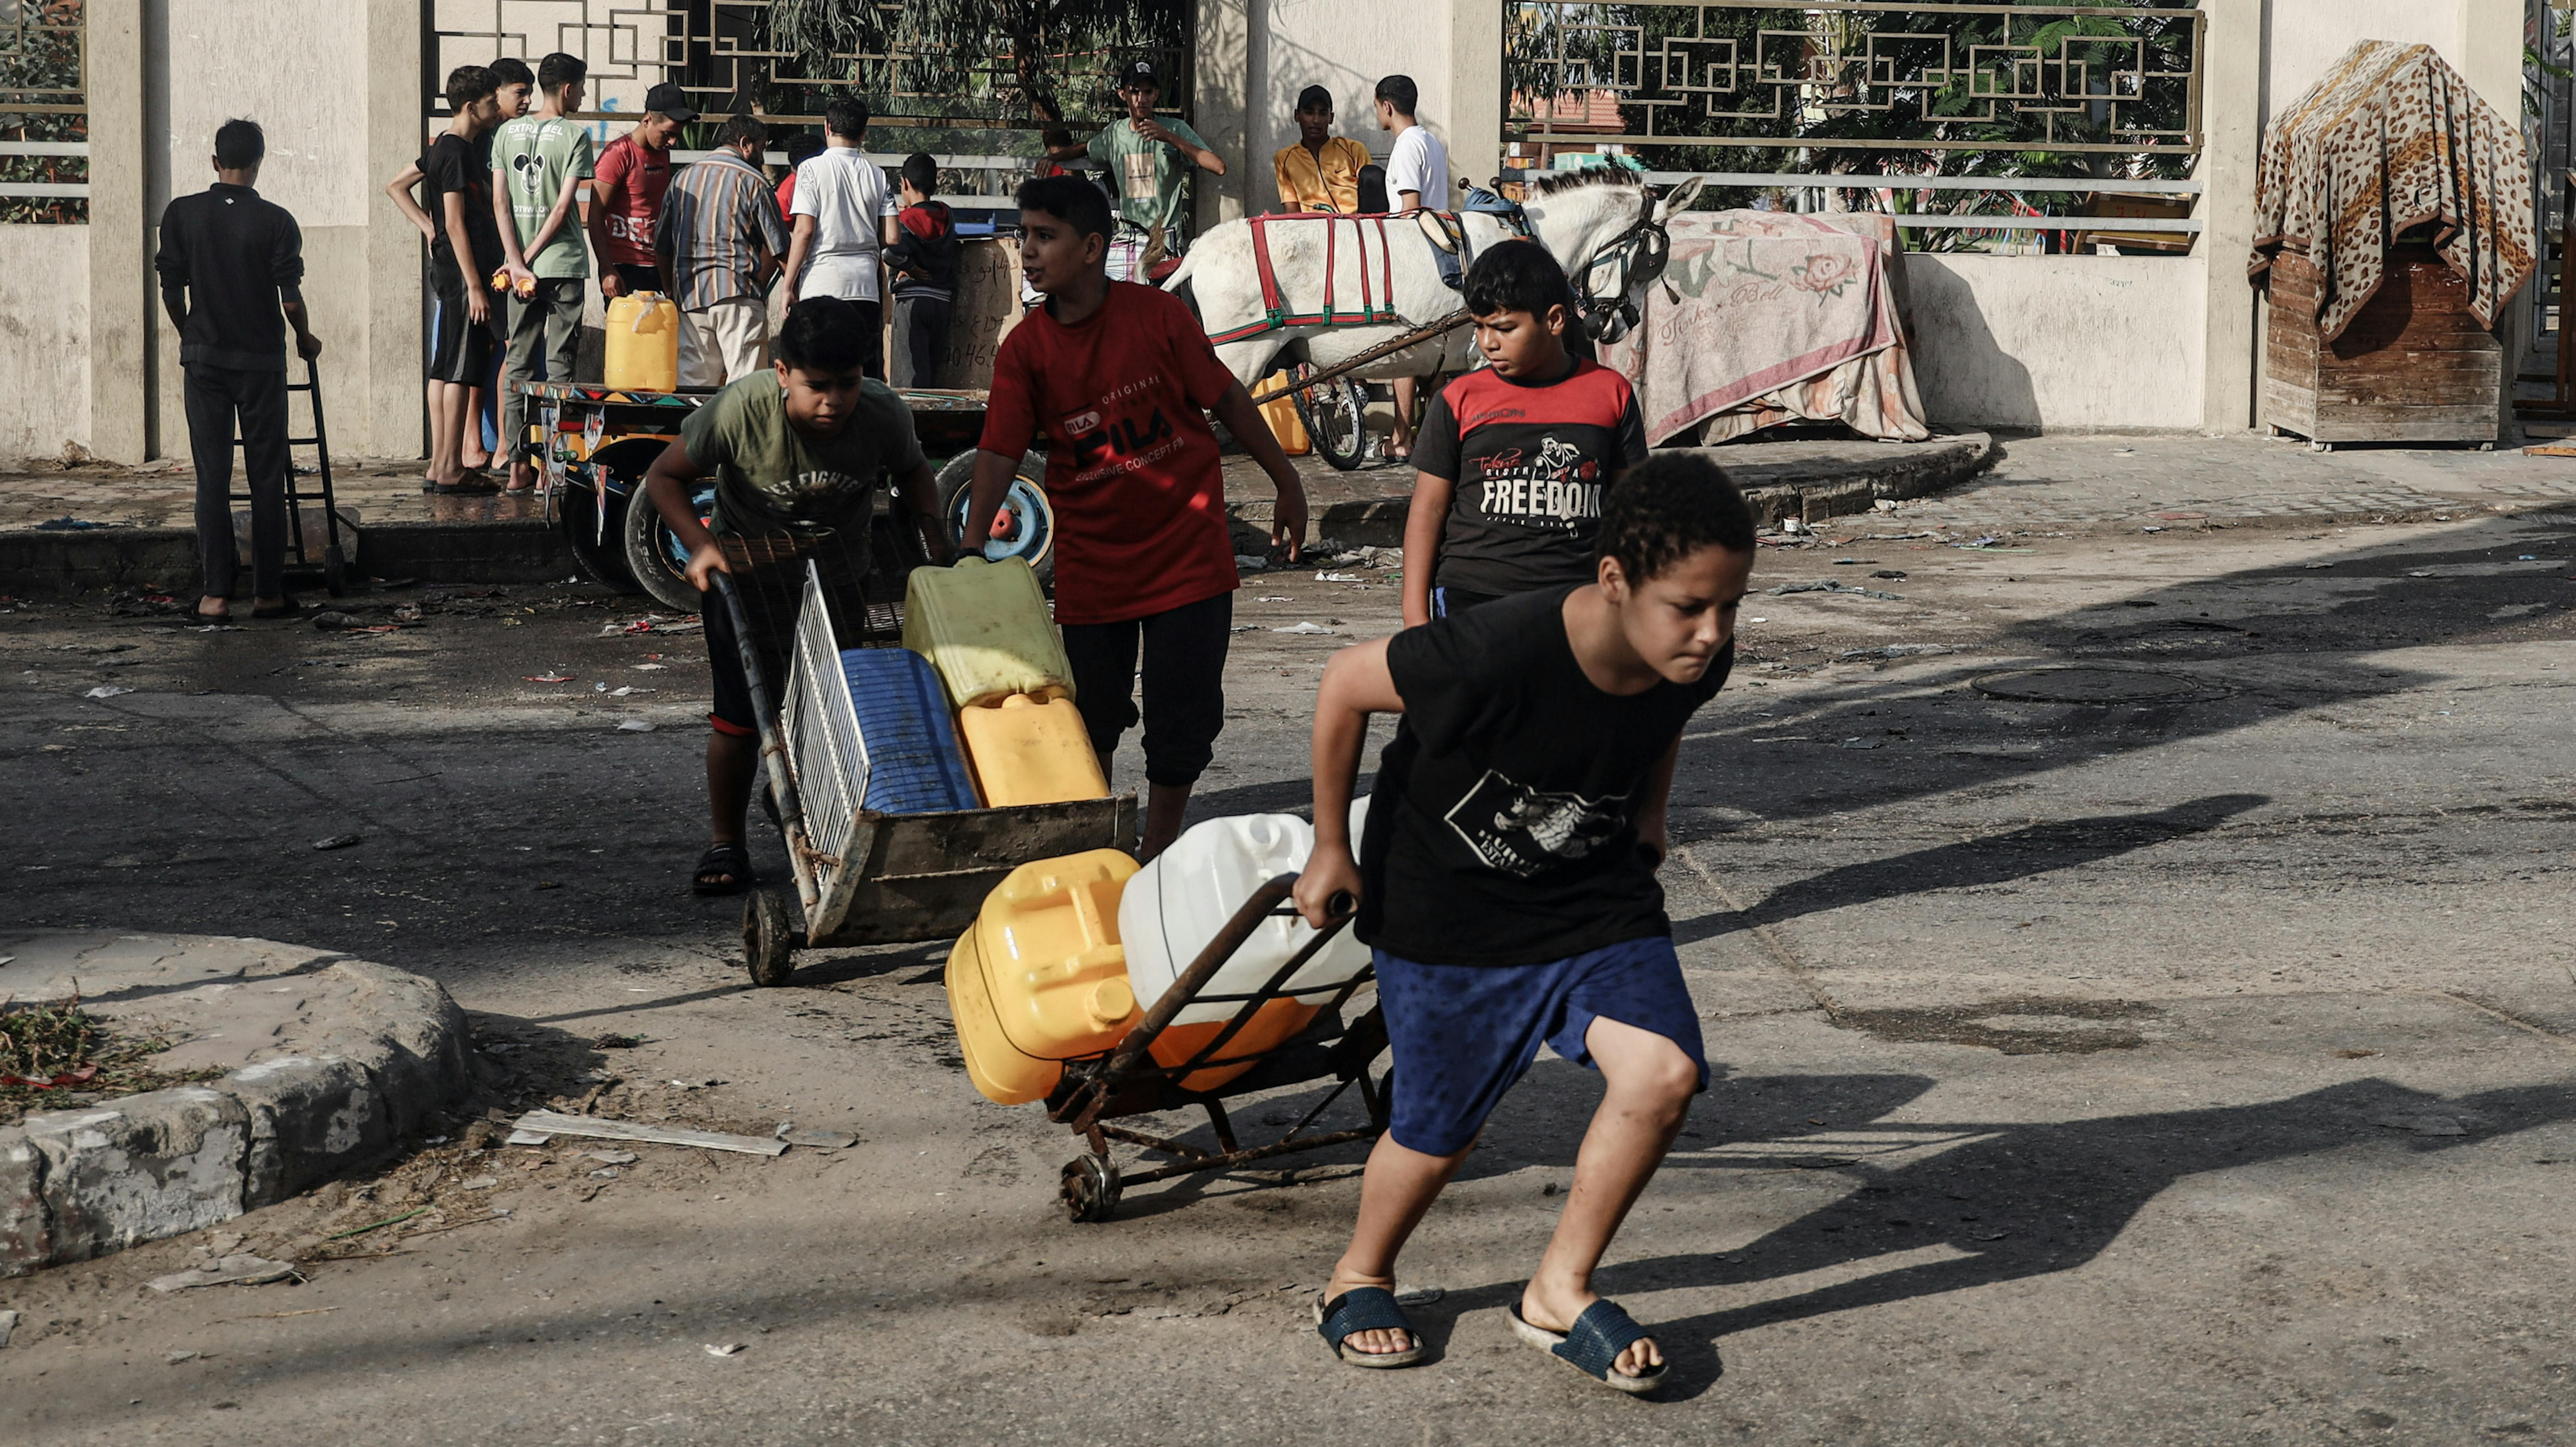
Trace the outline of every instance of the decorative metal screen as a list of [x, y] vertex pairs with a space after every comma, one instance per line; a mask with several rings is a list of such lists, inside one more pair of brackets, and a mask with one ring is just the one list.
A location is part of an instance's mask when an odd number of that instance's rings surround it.
[[0, 223], [84, 223], [88, 220], [85, 0], [0, 0]]
[[1150, 59], [1164, 81], [1160, 109], [1186, 115], [1191, 94], [1190, 0], [713, 0], [434, 0], [437, 18], [426, 66], [432, 93], [450, 68], [508, 54], [530, 60], [559, 49], [589, 62], [591, 116], [632, 115], [651, 84], [681, 84], [700, 113], [716, 119], [747, 108], [788, 124], [816, 124], [830, 93], [845, 90], [869, 101], [876, 125], [1011, 130], [1048, 129], [1047, 106], [1078, 127], [1117, 115], [1111, 78], [1134, 59]]
[[1668, 146], [2150, 154], [2196, 152], [2202, 143], [2199, 74], [2205, 12], [2150, 0], [2135, 5], [1915, 4], [1828, 0], [1790, 8], [1751, 0], [1507, 0], [1505, 58], [1513, 138], [1542, 142]]

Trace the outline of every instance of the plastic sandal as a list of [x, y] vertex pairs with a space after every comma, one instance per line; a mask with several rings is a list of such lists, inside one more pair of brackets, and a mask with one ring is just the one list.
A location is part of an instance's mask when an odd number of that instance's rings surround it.
[[751, 869], [748, 850], [740, 844], [719, 843], [710, 847], [701, 858], [693, 876], [692, 893], [701, 896], [738, 895], [759, 881]]
[[[1335, 1298], [1319, 1302], [1314, 1310], [1319, 1333], [1342, 1361], [1355, 1367], [1383, 1369], [1409, 1366], [1420, 1360], [1424, 1350], [1420, 1335], [1411, 1325], [1392, 1292], [1379, 1287], [1358, 1287]], [[1382, 1330], [1404, 1330], [1412, 1345], [1398, 1352], [1368, 1352], [1346, 1345], [1347, 1339], [1361, 1331]]]
[[1611, 1388], [1629, 1394], [1645, 1394], [1661, 1386], [1669, 1374], [1669, 1361], [1642, 1375], [1630, 1376], [1613, 1369], [1618, 1358], [1633, 1342], [1653, 1336], [1616, 1304], [1599, 1298], [1580, 1314], [1568, 1333], [1556, 1333], [1531, 1323], [1522, 1317], [1517, 1300], [1509, 1308], [1513, 1330], [1523, 1341], [1546, 1350]]

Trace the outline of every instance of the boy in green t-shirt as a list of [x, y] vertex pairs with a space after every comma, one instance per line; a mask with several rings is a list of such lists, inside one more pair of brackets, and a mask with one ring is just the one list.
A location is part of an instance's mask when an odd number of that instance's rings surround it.
[[1154, 115], [1160, 82], [1150, 62], [1138, 59], [1123, 71], [1116, 91], [1128, 115], [1103, 127], [1087, 144], [1049, 145], [1048, 156], [1058, 162], [1086, 161], [1109, 172], [1121, 232], [1112, 251], [1110, 273], [1113, 280], [1147, 281], [1162, 261], [1178, 258], [1186, 248], [1184, 221], [1186, 183], [1193, 168], [1224, 176], [1227, 165], [1186, 122]]
[[[646, 475], [647, 495], [690, 556], [686, 571], [690, 584], [711, 595], [713, 572], [732, 572], [715, 537], [700, 521], [693, 500], [699, 478], [715, 474], [714, 533], [734, 537], [780, 531], [855, 530], [860, 540], [850, 555], [864, 563], [875, 489], [882, 474], [896, 477], [924, 549], [935, 564], [953, 558], [931, 469], [914, 434], [909, 409], [889, 388], [863, 375], [858, 310], [843, 299], [816, 296], [791, 308], [772, 347], [775, 368], [737, 378], [695, 412]], [[703, 895], [738, 893], [755, 881], [744, 842], [746, 815], [758, 760], [757, 725], [729, 611], [710, 595], [702, 608], [714, 687], [707, 765], [712, 843], [697, 867], [692, 890]]]
[[545, 381], [571, 381], [583, 309], [582, 287], [589, 270], [576, 203], [577, 183], [594, 175], [593, 143], [587, 130], [569, 117], [581, 108], [587, 66], [581, 58], [558, 51], [543, 58], [535, 75], [545, 98], [538, 113], [507, 121], [496, 131], [492, 145], [493, 205], [512, 289], [508, 300], [507, 349], [503, 363], [499, 432], [511, 460], [508, 490], [520, 493], [534, 488], [536, 472], [526, 433], [526, 402], [521, 388], [535, 377], [540, 331], [544, 340]]

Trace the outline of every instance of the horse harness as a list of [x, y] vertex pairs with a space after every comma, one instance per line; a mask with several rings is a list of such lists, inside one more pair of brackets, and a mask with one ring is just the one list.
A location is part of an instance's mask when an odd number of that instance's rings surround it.
[[[1258, 320], [1210, 337], [1211, 343], [1222, 345], [1285, 327], [1383, 324], [1401, 320], [1393, 301], [1392, 251], [1384, 215], [1336, 216], [1325, 212], [1247, 217], [1262, 295], [1263, 314]], [[1301, 225], [1316, 222], [1324, 223], [1326, 246], [1321, 312], [1298, 315], [1290, 309], [1273, 268], [1268, 233], [1270, 225]], [[1345, 223], [1351, 228], [1358, 251], [1360, 307], [1356, 312], [1337, 310], [1335, 292], [1338, 239]], [[1378, 284], [1372, 289], [1369, 261], [1368, 231], [1373, 224], [1376, 233], [1379, 270]]]
[[[1577, 304], [1585, 330], [1597, 343], [1616, 343], [1638, 324], [1639, 312], [1629, 293], [1638, 285], [1649, 285], [1660, 278], [1668, 266], [1671, 243], [1668, 230], [1656, 217], [1657, 198], [1650, 190], [1643, 192], [1639, 219], [1595, 251], [1574, 280]], [[1605, 291], [1596, 282], [1605, 269], [1613, 265], [1618, 267], [1617, 283]]]

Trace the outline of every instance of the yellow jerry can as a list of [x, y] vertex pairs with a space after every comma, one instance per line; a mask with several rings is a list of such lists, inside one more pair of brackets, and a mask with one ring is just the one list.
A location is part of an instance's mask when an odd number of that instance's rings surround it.
[[1109, 788], [1079, 711], [1071, 698], [1011, 693], [989, 704], [960, 708], [957, 727], [984, 806], [997, 808], [1107, 797]]
[[949, 958], [945, 973], [950, 1003], [969, 1077], [982, 1095], [1004, 1105], [1043, 1100], [1061, 1078], [1063, 1060], [1110, 1051], [1142, 1015], [1127, 980], [1117, 921], [1123, 887], [1139, 866], [1124, 851], [1102, 849], [1019, 866], [995, 888]]
[[1072, 695], [1071, 669], [1036, 575], [1025, 559], [1007, 558], [996, 562], [970, 556], [949, 568], [915, 568], [908, 577], [902, 643], [931, 660], [941, 676], [953, 707], [966, 708], [1018, 693], [1044, 698]]
[[647, 292], [622, 295], [609, 302], [604, 322], [603, 384], [609, 388], [667, 392], [677, 390], [680, 313], [675, 302], [657, 293]]

